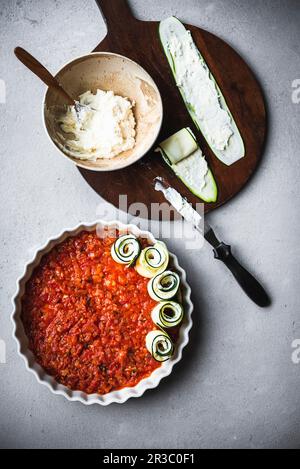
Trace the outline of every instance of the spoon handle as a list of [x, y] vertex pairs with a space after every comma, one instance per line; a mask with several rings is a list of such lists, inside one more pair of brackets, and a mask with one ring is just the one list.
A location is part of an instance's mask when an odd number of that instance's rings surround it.
[[72, 105], [76, 104], [74, 100], [62, 87], [56, 79], [41, 63], [25, 50], [20, 47], [16, 47], [14, 51], [17, 58], [30, 70], [44, 82], [48, 87], [55, 88], [64, 98], [68, 104]]

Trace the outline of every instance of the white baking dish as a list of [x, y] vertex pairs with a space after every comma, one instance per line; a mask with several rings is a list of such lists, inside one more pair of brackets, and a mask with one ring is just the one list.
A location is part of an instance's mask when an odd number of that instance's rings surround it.
[[174, 355], [171, 359], [165, 362], [148, 377], [142, 380], [134, 387], [129, 387], [103, 395], [93, 394], [87, 394], [81, 391], [74, 391], [59, 383], [51, 376], [47, 374], [43, 368], [37, 363], [33, 354], [28, 348], [28, 340], [24, 330], [21, 318], [21, 300], [25, 290], [26, 283], [31, 276], [34, 269], [40, 262], [43, 255], [48, 252], [56, 245], [60, 243], [70, 236], [74, 236], [83, 230], [92, 231], [96, 229], [103, 229], [112, 228], [124, 232], [132, 233], [138, 237], [145, 237], [149, 243], [154, 244], [156, 240], [150, 232], [142, 231], [135, 225], [125, 225], [117, 221], [108, 222], [104, 221], [100, 221], [90, 224], [82, 224], [72, 229], [65, 230], [57, 236], [48, 240], [47, 243], [38, 250], [31, 262], [26, 265], [23, 273], [17, 281], [17, 290], [13, 299], [13, 309], [12, 319], [14, 326], [13, 335], [17, 342], [19, 355], [24, 359], [27, 370], [31, 371], [36, 377], [39, 382], [47, 386], [53, 393], [62, 395], [71, 401], [79, 401], [84, 404], [88, 405], [96, 403], [105, 406], [112, 403], [123, 403], [131, 397], [140, 397], [147, 389], [151, 389], [157, 387], [161, 379], [169, 375], [172, 370], [174, 365], [181, 360], [183, 348], [187, 345], [189, 338], [189, 332], [192, 326], [192, 321], [191, 316], [193, 308], [190, 296], [191, 291], [189, 285], [187, 284], [185, 271], [179, 266], [177, 258], [174, 254], [170, 254], [170, 265], [179, 274], [181, 281], [181, 285], [182, 299], [185, 311], [185, 319], [181, 327]]

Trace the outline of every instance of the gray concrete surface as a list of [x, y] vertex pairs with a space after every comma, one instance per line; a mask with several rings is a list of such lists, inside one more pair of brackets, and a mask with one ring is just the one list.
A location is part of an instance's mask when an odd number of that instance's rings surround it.
[[[181, 241], [173, 239], [167, 242], [187, 270], [195, 305], [193, 330], [190, 343], [181, 362], [156, 390], [147, 392], [142, 398], [106, 408], [94, 406], [88, 408], [53, 395], [27, 372], [11, 337], [11, 297], [15, 288], [15, 280], [36, 246], [65, 227], [96, 218], [101, 200], [84, 181], [75, 167], [61, 157], [46, 139], [41, 120], [41, 106], [44, 86], [13, 57], [13, 48], [18, 44], [27, 48], [55, 72], [66, 61], [91, 50], [105, 34], [105, 25], [93, 0], [17, 0], [0, 0], [0, 78], [6, 83], [6, 104], [0, 104], [1, 208], [1, 284], [0, 337], [7, 345], [6, 364], [0, 364], [0, 447], [161, 448], [257, 448], [300, 447], [300, 365], [292, 364], [292, 341], [300, 339], [299, 260], [299, 210], [300, 146], [299, 125], [300, 105], [292, 102], [292, 82], [300, 76], [300, 5], [298, 0], [185, 0], [164, 0], [158, 1], [130, 0], [134, 12], [141, 19], [159, 19], [172, 14], [214, 32], [229, 42], [249, 61], [264, 88], [269, 110], [269, 139], [263, 160], [257, 173], [245, 190], [230, 203], [209, 217], [221, 236], [233, 245], [240, 257], [268, 287], [273, 299], [272, 307], [262, 311], [249, 301], [220, 264], [213, 260], [211, 250], [207, 245], [200, 252], [186, 251]], [[107, 206], [107, 219], [115, 214], [114, 208]]]

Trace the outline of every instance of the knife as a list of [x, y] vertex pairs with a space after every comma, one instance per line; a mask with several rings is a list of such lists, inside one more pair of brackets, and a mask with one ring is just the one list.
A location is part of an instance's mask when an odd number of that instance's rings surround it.
[[162, 192], [167, 200], [185, 220], [193, 225], [195, 229], [203, 235], [206, 240], [213, 248], [214, 255], [215, 259], [222, 261], [231, 272], [234, 277], [244, 291], [252, 301], [261, 307], [269, 306], [271, 302], [270, 298], [265, 290], [259, 282], [241, 265], [233, 255], [231, 250], [231, 246], [219, 241], [213, 229], [205, 219], [204, 222], [204, 232], [202, 231], [201, 226], [203, 222], [201, 215], [195, 210], [191, 206], [186, 199], [181, 196], [178, 191], [171, 187], [165, 179], [158, 177], [154, 179], [155, 190]]

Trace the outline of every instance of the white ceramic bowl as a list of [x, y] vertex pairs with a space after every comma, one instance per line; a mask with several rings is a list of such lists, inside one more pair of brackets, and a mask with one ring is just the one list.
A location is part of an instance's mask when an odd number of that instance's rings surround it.
[[32, 261], [27, 264], [22, 274], [17, 281], [17, 290], [13, 299], [13, 310], [12, 319], [14, 326], [13, 335], [17, 342], [19, 355], [24, 359], [27, 369], [33, 373], [39, 382], [47, 386], [53, 393], [62, 395], [71, 401], [79, 401], [84, 404], [88, 405], [96, 403], [105, 406], [112, 403], [123, 403], [132, 397], [140, 397], [147, 389], [151, 389], [157, 387], [161, 379], [169, 375], [172, 370], [174, 365], [181, 360], [183, 348], [187, 345], [189, 338], [189, 332], [192, 326], [192, 320], [191, 316], [193, 308], [190, 296], [191, 291], [189, 285], [187, 284], [185, 271], [179, 266], [177, 258], [174, 254], [170, 254], [170, 266], [179, 274], [181, 281], [181, 287], [182, 299], [185, 311], [185, 319], [181, 326], [178, 340], [176, 344], [175, 352], [172, 358], [165, 362], [148, 377], [142, 380], [134, 387], [129, 387], [114, 391], [104, 395], [92, 394], [87, 394], [81, 391], [74, 391], [59, 383], [51, 376], [47, 374], [43, 368], [37, 363], [33, 354], [28, 348], [28, 340], [24, 330], [21, 318], [21, 299], [24, 294], [26, 282], [29, 280], [35, 267], [39, 264], [43, 255], [48, 252], [56, 245], [60, 243], [70, 236], [74, 236], [83, 230], [92, 231], [96, 229], [114, 229], [118, 230], [122, 233], [127, 232], [132, 233], [138, 237], [144, 237], [153, 245], [156, 241], [152, 234], [147, 231], [141, 231], [136, 225], [125, 225], [117, 221], [108, 222], [100, 221], [96, 223], [86, 224], [82, 224], [72, 229], [66, 230], [56, 237], [49, 239], [46, 244], [37, 251]]
[[99, 89], [107, 91], [113, 91], [118, 95], [129, 98], [135, 105], [133, 110], [136, 121], [136, 143], [133, 149], [124, 152], [111, 159], [99, 159], [95, 161], [82, 160], [72, 157], [71, 153], [65, 148], [65, 142], [55, 116], [58, 108], [65, 104], [60, 94], [54, 89], [49, 88], [45, 95], [43, 105], [43, 118], [46, 132], [60, 153], [77, 165], [86, 169], [97, 171], [110, 171], [119, 169], [129, 166], [144, 156], [155, 143], [161, 128], [163, 113], [162, 101], [160, 93], [155, 83], [151, 77], [139, 64], [124, 56], [107, 52], [95, 52], [75, 59], [68, 63], [56, 74], [56, 78], [70, 95], [77, 99], [79, 95], [89, 90], [94, 93]]

